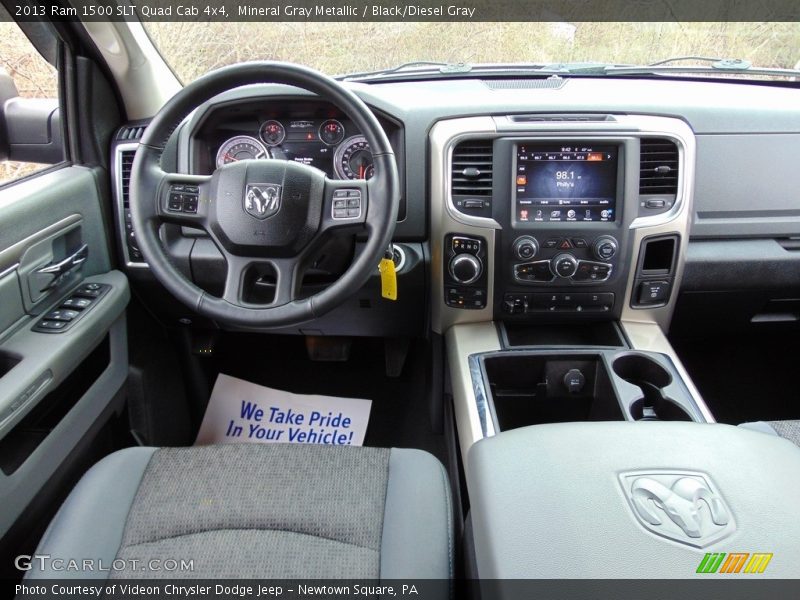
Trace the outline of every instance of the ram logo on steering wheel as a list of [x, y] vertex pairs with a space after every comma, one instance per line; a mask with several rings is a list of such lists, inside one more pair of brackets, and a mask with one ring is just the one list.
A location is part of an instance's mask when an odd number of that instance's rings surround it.
[[281, 202], [281, 186], [276, 184], [250, 184], [246, 186], [245, 197], [245, 209], [247, 213], [259, 219], [265, 219], [274, 215], [280, 210]]

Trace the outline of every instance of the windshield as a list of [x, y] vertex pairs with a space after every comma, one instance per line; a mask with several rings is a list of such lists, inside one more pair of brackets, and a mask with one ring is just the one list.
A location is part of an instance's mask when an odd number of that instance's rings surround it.
[[[385, 69], [404, 63], [420, 61], [478, 64], [491, 63], [532, 63], [541, 64], [587, 62], [646, 65], [671, 57], [688, 56], [746, 60], [754, 66], [791, 69], [800, 66], [800, 23], [670, 23], [600, 22], [578, 23], [441, 23], [321, 22], [249, 23], [145, 22], [149, 34], [177, 75], [186, 83], [215, 68], [247, 60], [281, 60], [304, 64], [334, 76]], [[689, 60], [675, 63], [678, 67], [702, 62]]]

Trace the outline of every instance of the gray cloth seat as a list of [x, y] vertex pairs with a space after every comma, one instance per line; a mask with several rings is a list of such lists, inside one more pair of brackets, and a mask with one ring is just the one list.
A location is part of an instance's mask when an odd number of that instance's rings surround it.
[[741, 427], [769, 434], [778, 436], [787, 439], [800, 447], [800, 420], [785, 420], [783, 421], [760, 421], [744, 423], [739, 426]]
[[[107, 456], [86, 473], [61, 508], [41, 540], [37, 553], [66, 561], [100, 560], [112, 570], [53, 571], [49, 564], [28, 572], [27, 578], [257, 578], [450, 579], [453, 566], [452, 515], [448, 478], [439, 460], [420, 450], [277, 444], [232, 444], [189, 448], [130, 448]], [[139, 570], [156, 559], [161, 570]]]

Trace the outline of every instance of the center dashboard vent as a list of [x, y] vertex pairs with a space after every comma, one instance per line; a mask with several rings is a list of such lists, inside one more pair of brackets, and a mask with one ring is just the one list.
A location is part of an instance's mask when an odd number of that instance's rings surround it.
[[469, 140], [460, 143], [453, 149], [451, 175], [451, 191], [453, 196], [488, 197], [492, 196], [493, 168], [493, 139]]
[[640, 173], [639, 194], [669, 194], [673, 195], [677, 193], [679, 166], [679, 153], [676, 144], [669, 139], [659, 138], [642, 138], [640, 148]]

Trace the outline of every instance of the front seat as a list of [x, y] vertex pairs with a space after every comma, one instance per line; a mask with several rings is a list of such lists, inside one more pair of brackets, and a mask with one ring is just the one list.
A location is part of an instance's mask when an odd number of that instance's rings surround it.
[[759, 421], [744, 423], [739, 426], [741, 427], [769, 434], [778, 436], [787, 439], [800, 447], [800, 420], [785, 420], [783, 421]]
[[[57, 571], [37, 565], [26, 578], [100, 578], [307, 579], [347, 578], [356, 579], [450, 579], [453, 566], [452, 516], [449, 483], [443, 466], [432, 455], [418, 450], [361, 447], [247, 443], [185, 448], [131, 448], [108, 455], [86, 473], [61, 507], [41, 541], [36, 554], [66, 561], [94, 559], [113, 566], [113, 571]], [[192, 570], [140, 570], [152, 560], [193, 561]]]

